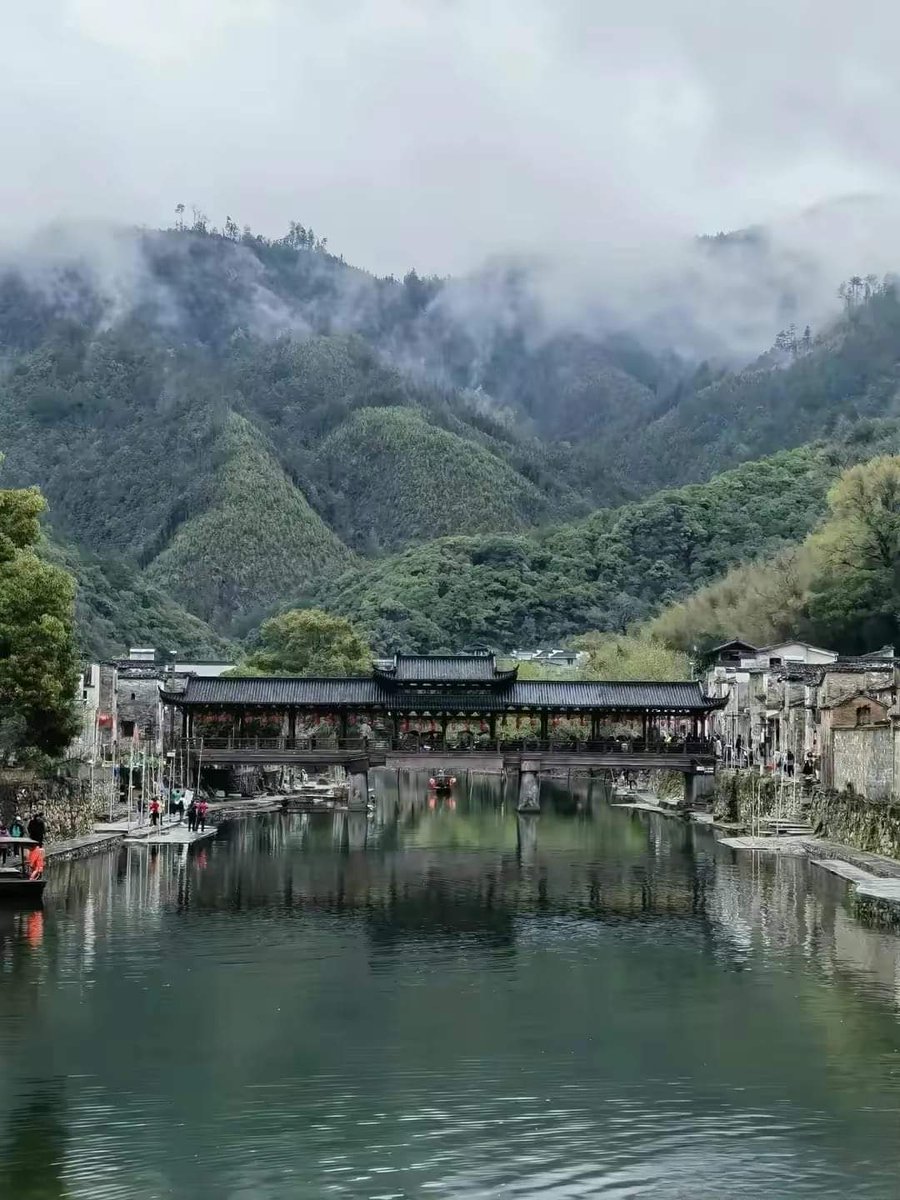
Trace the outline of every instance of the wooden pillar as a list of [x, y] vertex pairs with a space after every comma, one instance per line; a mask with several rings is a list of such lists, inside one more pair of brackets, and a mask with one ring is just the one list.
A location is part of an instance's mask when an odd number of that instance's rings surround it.
[[348, 735], [347, 730], [347, 713], [343, 709], [339, 714], [339, 738], [342, 742], [346, 740]]
[[540, 713], [540, 741], [548, 741], [548, 727], [549, 713], [545, 710]]
[[297, 716], [297, 711], [295, 707], [291, 707], [289, 710], [289, 736], [292, 742], [296, 740]]
[[497, 733], [497, 718], [496, 713], [491, 713], [489, 716], [489, 737], [492, 742], [496, 741]]
[[446, 748], [446, 744], [448, 721], [448, 714], [442, 713], [441, 719], [442, 746]]
[[181, 711], [182, 723], [182, 738], [186, 738], [188, 735], [188, 719], [187, 710], [183, 707]]
[[599, 740], [599, 724], [600, 720], [599, 713], [595, 711], [592, 711], [591, 716], [591, 741], [595, 742]]
[[646, 711], [642, 715], [642, 739], [646, 750], [648, 738], [648, 715]]

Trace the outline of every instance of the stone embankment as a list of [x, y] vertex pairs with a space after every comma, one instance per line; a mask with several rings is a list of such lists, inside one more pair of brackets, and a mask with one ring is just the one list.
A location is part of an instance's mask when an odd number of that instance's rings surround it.
[[718, 773], [713, 798], [713, 814], [717, 819], [750, 827], [760, 820], [785, 814], [806, 819], [819, 836], [871, 853], [900, 859], [900, 805], [881, 801], [872, 801], [848, 791], [838, 793], [811, 784], [765, 776], [749, 770], [723, 770]]
[[45, 778], [32, 770], [5, 768], [0, 773], [0, 820], [8, 824], [16, 813], [26, 818], [33, 812], [43, 812], [49, 841], [82, 837], [91, 833], [94, 820], [92, 809], [90, 785], [88, 780], [62, 775]]

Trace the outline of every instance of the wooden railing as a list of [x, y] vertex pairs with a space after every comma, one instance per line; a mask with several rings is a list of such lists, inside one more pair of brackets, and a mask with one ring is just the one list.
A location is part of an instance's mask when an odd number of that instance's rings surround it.
[[218, 751], [255, 751], [300, 752], [333, 751], [366, 753], [372, 751], [419, 754], [478, 754], [511, 752], [534, 753], [563, 752], [569, 754], [645, 754], [658, 756], [666, 753], [708, 755], [714, 753], [711, 740], [673, 738], [669, 740], [613, 738], [574, 741], [562, 739], [474, 739], [469, 742], [443, 743], [440, 737], [431, 739], [424, 735], [418, 738], [402, 736], [396, 738], [278, 737], [235, 738], [229, 737], [175, 737], [169, 749], [208, 754]]

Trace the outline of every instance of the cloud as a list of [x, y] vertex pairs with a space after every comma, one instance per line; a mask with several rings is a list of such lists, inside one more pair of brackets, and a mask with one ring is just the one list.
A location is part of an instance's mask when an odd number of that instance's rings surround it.
[[[682, 278], [673, 254], [695, 234], [765, 222], [789, 235], [798, 212], [848, 194], [900, 195], [900, 86], [893, 55], [900, 15], [872, 0], [857, 0], [851, 18], [838, 0], [759, 0], [755, 5], [724, 5], [702, 0], [341, 0], [34, 0], [24, 5], [7, 2], [0, 48], [0, 236], [13, 240], [48, 221], [105, 219], [165, 224], [178, 201], [198, 204], [217, 225], [228, 215], [275, 235], [300, 218], [353, 261], [378, 272], [465, 273], [501, 256], [551, 257], [558, 265], [543, 281], [555, 311], [638, 304], [660, 277]], [[830, 297], [841, 274], [807, 223], [800, 242], [819, 264]], [[885, 261], [858, 263], [859, 270], [887, 270], [900, 258], [900, 238], [874, 249]]]

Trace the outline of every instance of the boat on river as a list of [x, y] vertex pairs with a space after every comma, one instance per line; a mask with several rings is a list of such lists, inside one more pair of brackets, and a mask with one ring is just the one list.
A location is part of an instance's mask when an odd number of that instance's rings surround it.
[[0, 837], [0, 903], [8, 901], [36, 904], [41, 902], [46, 881], [42, 878], [31, 879], [26, 856], [29, 850], [39, 844], [29, 837]]
[[446, 771], [440, 770], [435, 773], [429, 780], [429, 788], [438, 793], [445, 794], [450, 792], [456, 783], [456, 778]]

